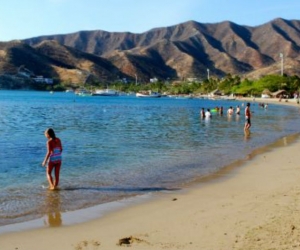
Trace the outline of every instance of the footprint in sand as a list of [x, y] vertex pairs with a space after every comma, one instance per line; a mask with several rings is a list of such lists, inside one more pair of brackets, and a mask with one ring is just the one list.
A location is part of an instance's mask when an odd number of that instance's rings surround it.
[[91, 240], [89, 241], [85, 240], [80, 242], [75, 246], [75, 250], [98, 250], [101, 244], [99, 241]]

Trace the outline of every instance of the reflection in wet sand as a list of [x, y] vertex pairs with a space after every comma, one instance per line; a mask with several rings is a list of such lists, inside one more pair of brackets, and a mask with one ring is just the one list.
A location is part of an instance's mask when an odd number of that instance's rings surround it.
[[250, 138], [250, 133], [251, 135], [250, 130], [246, 129], [245, 131], [244, 129], [244, 138], [245, 140], [249, 140]]
[[52, 191], [48, 190], [46, 195], [45, 202], [46, 211], [45, 209], [47, 219], [44, 220], [46, 225], [47, 225], [51, 227], [57, 227], [62, 225], [61, 206], [61, 198], [59, 190]]

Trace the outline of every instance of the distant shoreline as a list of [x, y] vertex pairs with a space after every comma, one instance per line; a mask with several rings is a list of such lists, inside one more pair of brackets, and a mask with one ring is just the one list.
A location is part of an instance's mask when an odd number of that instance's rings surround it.
[[251, 97], [253, 98], [247, 97], [243, 97], [236, 99], [240, 101], [259, 103], [277, 104], [279, 105], [296, 106], [300, 108], [300, 104], [297, 103], [298, 100], [293, 98], [285, 99], [281, 99], [283, 100], [279, 101], [279, 98], [263, 98]]

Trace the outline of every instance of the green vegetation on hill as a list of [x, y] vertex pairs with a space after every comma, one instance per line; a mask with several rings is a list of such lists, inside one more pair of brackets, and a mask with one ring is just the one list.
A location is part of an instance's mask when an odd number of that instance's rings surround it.
[[267, 89], [271, 92], [275, 92], [279, 90], [285, 90], [291, 97], [296, 92], [298, 92], [300, 87], [300, 78], [297, 76], [291, 76], [267, 75], [257, 80], [241, 79], [237, 76], [231, 76], [229, 73], [225, 78], [221, 79], [212, 78], [208, 80], [208, 79], [202, 82], [188, 82], [184, 81], [180, 82], [160, 82], [136, 85], [135, 83], [125, 84], [117, 82], [110, 85], [110, 87], [120, 91], [129, 92], [136, 92], [142, 90], [150, 90], [160, 92], [166, 92], [170, 94], [207, 94], [217, 89], [226, 95], [231, 94], [246, 96], [257, 96], [261, 95], [263, 91]]
[[232, 94], [246, 96], [257, 96], [261, 95], [263, 91], [267, 89], [271, 92], [275, 92], [279, 90], [284, 90], [291, 96], [300, 89], [300, 79], [297, 75], [292, 76], [268, 75], [256, 80], [242, 79], [238, 76], [233, 76], [229, 74], [222, 79], [214, 78], [207, 79], [201, 82], [173, 81], [159, 81], [152, 83], [137, 83], [133, 82], [129, 83], [125, 83], [118, 81], [110, 83], [104, 82], [96, 82], [74, 85], [69, 82], [58, 83], [56, 80], [54, 85], [34, 83], [29, 81], [18, 82], [20, 81], [15, 81], [15, 82], [8, 78], [0, 77], [0, 89], [23, 89], [46, 90], [63, 91], [72, 88], [74, 89], [82, 87], [90, 90], [106, 88], [108, 87], [123, 92], [137, 92], [143, 90], [150, 90], [158, 92], [172, 94], [176, 95], [181, 94], [192, 94], [196, 95], [203, 94], [207, 94], [217, 89], [221, 91], [224, 95]]

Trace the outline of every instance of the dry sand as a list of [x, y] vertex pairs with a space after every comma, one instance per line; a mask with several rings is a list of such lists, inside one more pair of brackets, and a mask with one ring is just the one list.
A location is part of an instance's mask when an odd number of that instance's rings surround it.
[[241, 166], [233, 166], [218, 173], [211, 178], [193, 184], [184, 190], [167, 193], [156, 193], [153, 199], [109, 213], [102, 217], [88, 222], [67, 226], [44, 228], [0, 234], [0, 250], [48, 250], [52, 249], [73, 250], [121, 249], [129, 245], [133, 249], [168, 249], [223, 250], [238, 249], [243, 250], [300, 249], [300, 140], [296, 135], [279, 140], [276, 145], [260, 150], [259, 154], [252, 154]]

